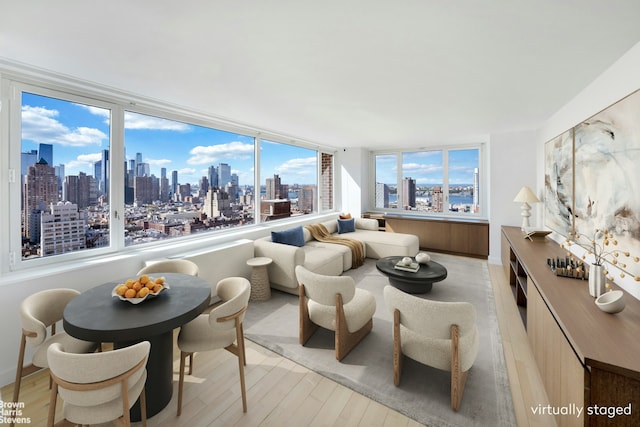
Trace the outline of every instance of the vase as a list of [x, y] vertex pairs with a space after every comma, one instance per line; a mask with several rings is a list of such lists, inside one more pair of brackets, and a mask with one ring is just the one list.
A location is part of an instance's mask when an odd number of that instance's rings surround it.
[[606, 282], [605, 270], [603, 265], [591, 264], [589, 271], [589, 292], [592, 297], [597, 298], [605, 292]]

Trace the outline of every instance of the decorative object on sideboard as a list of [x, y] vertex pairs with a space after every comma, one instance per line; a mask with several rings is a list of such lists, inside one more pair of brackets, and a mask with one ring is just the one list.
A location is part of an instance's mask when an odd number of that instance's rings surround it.
[[547, 264], [556, 276], [565, 277], [583, 280], [588, 279], [589, 276], [589, 272], [586, 268], [584, 262], [578, 261], [572, 256], [568, 256], [564, 258], [557, 257], [556, 259], [550, 258], [547, 259]]
[[605, 268], [603, 265], [595, 264], [591, 264], [589, 268], [589, 292], [591, 296], [596, 298], [600, 297], [604, 292], [605, 294], [606, 280]]
[[624, 293], [620, 290], [611, 290], [613, 291], [605, 292], [595, 300], [596, 305], [603, 311], [613, 314], [621, 312], [625, 306]]
[[[582, 255], [582, 259], [586, 260], [588, 255], [593, 257], [592, 266], [590, 267], [589, 282], [589, 291], [591, 296], [598, 297], [605, 292], [606, 280], [609, 273], [607, 266], [607, 262], [621, 270], [620, 277], [624, 279], [628, 260], [629, 259], [636, 263], [640, 261], [640, 258], [636, 256], [632, 257], [630, 253], [616, 248], [618, 242], [613, 233], [607, 230], [602, 230], [596, 229], [592, 237], [590, 238], [575, 232], [571, 232], [565, 243], [560, 247], [569, 248], [575, 244], [587, 251]], [[635, 281], [640, 281], [640, 276], [634, 276]], [[611, 281], [615, 280], [612, 276], [608, 278]], [[566, 255], [572, 256], [571, 252]]]
[[423, 264], [427, 264], [431, 259], [430, 255], [424, 252], [419, 252], [415, 257], [415, 259], [418, 263]]
[[540, 201], [530, 188], [524, 185], [514, 199], [514, 202], [522, 203], [521, 211], [522, 221], [522, 227], [521, 227], [523, 231], [530, 227], [529, 222], [529, 218], [531, 215], [531, 207], [528, 203], [539, 203]]

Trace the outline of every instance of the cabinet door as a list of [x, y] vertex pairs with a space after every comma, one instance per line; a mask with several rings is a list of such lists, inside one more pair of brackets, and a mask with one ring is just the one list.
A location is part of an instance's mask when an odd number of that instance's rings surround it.
[[[534, 356], [546, 390], [550, 405], [556, 408], [560, 407], [567, 408], [575, 407], [584, 409], [584, 384], [585, 370], [543, 300], [536, 287], [532, 285], [528, 289], [527, 310], [527, 332]], [[557, 426], [584, 426], [584, 412], [578, 417], [574, 415], [556, 415]]]

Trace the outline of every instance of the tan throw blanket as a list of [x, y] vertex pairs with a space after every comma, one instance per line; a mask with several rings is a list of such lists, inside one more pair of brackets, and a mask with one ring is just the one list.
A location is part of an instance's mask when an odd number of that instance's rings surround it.
[[363, 265], [364, 261], [364, 250], [363, 243], [357, 240], [331, 235], [323, 224], [311, 224], [304, 227], [309, 230], [314, 239], [323, 242], [345, 245], [351, 249], [352, 255], [352, 268], [357, 268]]

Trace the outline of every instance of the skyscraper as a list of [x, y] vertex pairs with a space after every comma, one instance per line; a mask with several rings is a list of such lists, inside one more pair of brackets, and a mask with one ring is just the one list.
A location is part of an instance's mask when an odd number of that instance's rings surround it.
[[178, 171], [174, 170], [175, 171], [172, 171], [171, 192], [173, 196], [174, 195], [178, 193]]
[[403, 180], [403, 210], [409, 210], [416, 207], [416, 181], [410, 177], [405, 177]]
[[31, 243], [37, 243], [40, 239], [40, 214], [52, 203], [58, 203], [58, 185], [55, 170], [52, 166], [48, 165], [45, 159], [41, 158], [37, 163], [29, 167], [25, 176], [23, 195], [23, 220], [24, 228], [23, 233], [25, 237], [29, 238]]
[[38, 160], [39, 162], [42, 158], [46, 161], [49, 166], [53, 166], [53, 147], [51, 144], [39, 143], [39, 149]]
[[376, 189], [375, 194], [376, 198], [375, 203], [375, 207], [380, 208], [389, 208], [389, 188], [387, 184], [377, 182], [376, 185]]
[[218, 185], [219, 187], [223, 187], [227, 185], [231, 180], [231, 169], [229, 165], [225, 163], [220, 163], [218, 167]]

